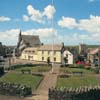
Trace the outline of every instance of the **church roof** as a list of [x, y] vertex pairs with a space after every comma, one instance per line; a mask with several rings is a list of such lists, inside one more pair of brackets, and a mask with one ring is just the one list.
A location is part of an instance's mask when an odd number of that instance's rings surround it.
[[36, 46], [40, 45], [40, 41], [39, 36], [33, 35], [22, 35], [22, 39], [24, 42], [26, 44], [32, 47], [35, 46]]

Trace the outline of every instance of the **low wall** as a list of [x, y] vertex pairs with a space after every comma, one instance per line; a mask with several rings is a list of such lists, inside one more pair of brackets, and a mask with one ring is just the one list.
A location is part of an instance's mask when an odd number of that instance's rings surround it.
[[50, 100], [100, 100], [100, 86], [96, 86], [92, 87], [91, 86], [89, 87], [82, 87], [74, 89], [73, 88], [67, 89], [66, 88], [60, 89], [53, 89], [55, 88], [49, 89], [49, 95], [48, 93], [49, 99]]

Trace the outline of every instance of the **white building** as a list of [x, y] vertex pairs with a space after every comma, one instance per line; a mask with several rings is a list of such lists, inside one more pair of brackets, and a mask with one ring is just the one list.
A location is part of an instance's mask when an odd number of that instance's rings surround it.
[[74, 62], [74, 57], [72, 53], [68, 50], [65, 50], [63, 54], [63, 55], [66, 60], [66, 64], [73, 64]]

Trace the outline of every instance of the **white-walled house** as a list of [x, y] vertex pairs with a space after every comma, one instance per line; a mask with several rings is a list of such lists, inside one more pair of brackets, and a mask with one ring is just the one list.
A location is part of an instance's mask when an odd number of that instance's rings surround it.
[[73, 64], [74, 62], [74, 57], [72, 53], [68, 50], [65, 50], [63, 54], [63, 56], [66, 60], [66, 64]]

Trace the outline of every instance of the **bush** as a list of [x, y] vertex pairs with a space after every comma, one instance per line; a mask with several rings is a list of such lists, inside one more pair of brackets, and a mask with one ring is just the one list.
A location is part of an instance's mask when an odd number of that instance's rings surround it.
[[94, 71], [97, 75], [98, 74], [100, 73], [100, 69], [99, 68], [95, 68]]
[[33, 67], [34, 65], [30, 63], [29, 64], [17, 65], [11, 66], [10, 70], [11, 69], [12, 70], [23, 67]]
[[81, 64], [76, 66], [79, 68], [85, 68], [85, 66]]
[[1, 77], [4, 73], [4, 67], [0, 67], [0, 75]]
[[77, 67], [73, 64], [70, 64], [69, 66], [70, 68], [74, 68]]
[[90, 66], [86, 66], [85, 69], [90, 70], [92, 70]]

